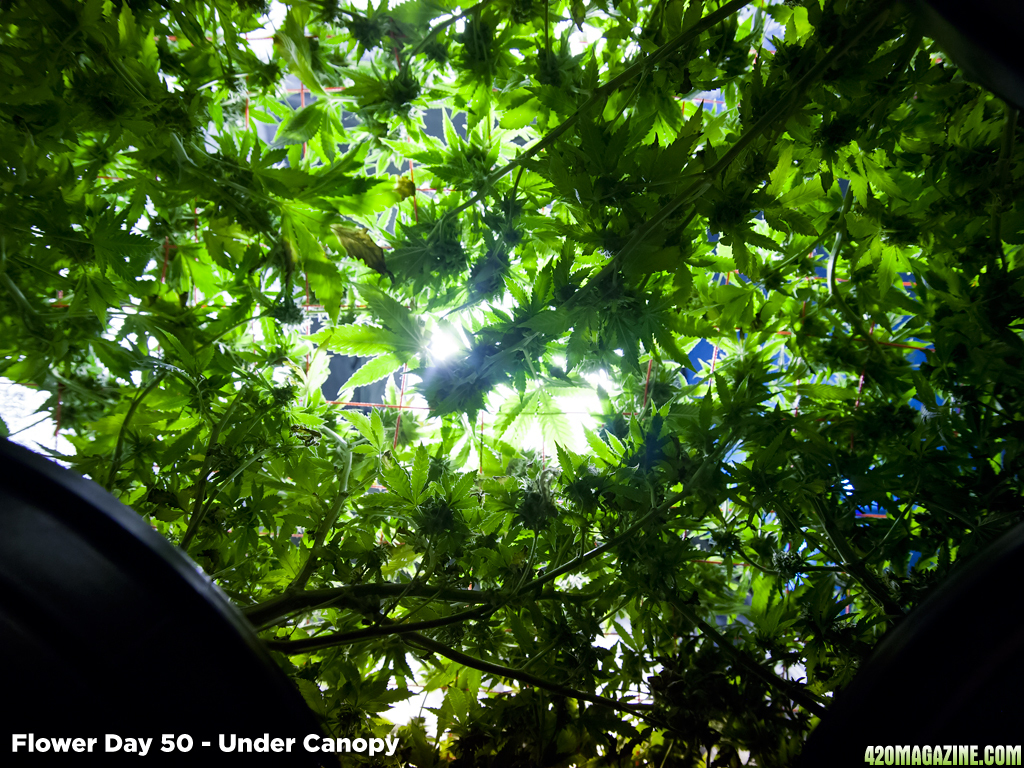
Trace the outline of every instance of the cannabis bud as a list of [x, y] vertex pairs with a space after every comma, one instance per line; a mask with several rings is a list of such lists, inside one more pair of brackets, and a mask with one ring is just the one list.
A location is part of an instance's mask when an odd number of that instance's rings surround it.
[[794, 578], [802, 563], [802, 560], [798, 554], [792, 552], [780, 551], [775, 551], [772, 556], [772, 561], [774, 569], [787, 580]]
[[293, 298], [289, 296], [281, 299], [275, 304], [270, 313], [272, 317], [283, 325], [292, 326], [301, 324], [304, 318], [301, 308], [297, 306]]

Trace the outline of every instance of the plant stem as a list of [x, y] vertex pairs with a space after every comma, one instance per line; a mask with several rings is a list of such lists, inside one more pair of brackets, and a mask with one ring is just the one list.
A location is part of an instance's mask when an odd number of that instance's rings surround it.
[[327, 535], [334, 527], [348, 497], [347, 492], [341, 492], [337, 496], [333, 505], [321, 521], [318, 527], [307, 558], [301, 570], [286, 588], [286, 592], [294, 592], [301, 591], [315, 571], [320, 559], [320, 553]]
[[13, 281], [5, 271], [0, 272], [0, 282], [7, 290], [11, 297], [22, 312], [27, 327], [33, 334], [38, 335], [42, 327], [38, 314], [28, 301], [20, 289]]
[[547, 654], [561, 642], [560, 637], [555, 637], [544, 646], [533, 656], [523, 664], [520, 668], [521, 671], [525, 671], [537, 661]]
[[[258, 452], [248, 459], [237, 469], [233, 472], [218, 485], [217, 489], [206, 504], [202, 514], [205, 515], [225, 488], [229, 487], [230, 483], [250, 466], [271, 451], [277, 449], [279, 446], [272, 446]], [[300, 446], [287, 446], [291, 448], [295, 448]]]
[[566, 120], [543, 137], [538, 142], [504, 166], [489, 175], [482, 189], [465, 203], [447, 212], [445, 216], [455, 216], [475, 204], [488, 195], [494, 183], [512, 170], [552, 144], [578, 121], [580, 117], [634, 77], [663, 59], [680, 47], [688, 43], [713, 26], [749, 4], [752, 0], [734, 0], [703, 18], [691, 28], [683, 32], [654, 52], [639, 59], [617, 76], [595, 90], [591, 96]]
[[545, 55], [550, 55], [549, 25], [550, 0], [544, 0], [545, 6]]
[[581, 565], [629, 539], [639, 531], [652, 519], [668, 510], [691, 494], [695, 482], [710, 465], [720, 459], [731, 444], [720, 441], [719, 446], [714, 453], [705, 458], [684, 485], [683, 490], [668, 499], [641, 517], [624, 531], [601, 545], [577, 557], [560, 567], [548, 572], [532, 581], [516, 592], [532, 590], [560, 576], [578, 569]]
[[492, 0], [482, 0], [482, 1], [445, 21], [431, 28], [427, 33], [424, 38], [411, 52], [408, 56], [404, 57], [399, 74], [400, 77], [406, 72], [412, 59], [424, 49], [434, 38], [437, 34], [460, 20], [480, 11], [492, 2]]
[[108, 491], [112, 490], [115, 477], [120, 468], [122, 451], [128, 428], [138, 408], [142, 402], [159, 384], [166, 375], [166, 371], [160, 371], [151, 380], [145, 388], [141, 390], [131, 404], [120, 427], [105, 486]]
[[825, 707], [800, 685], [783, 679], [763, 668], [761, 664], [743, 650], [735, 646], [719, 632], [700, 617], [690, 605], [676, 599], [670, 599], [670, 604], [697, 627], [739, 665], [756, 676], [772, 688], [778, 690], [819, 717], [825, 714]]
[[889, 596], [888, 591], [867, 568], [856, 554], [844, 535], [832, 523], [818, 499], [813, 499], [812, 503], [815, 508], [818, 518], [827, 535], [840, 556], [839, 564], [860, 583], [876, 603], [892, 617], [903, 616], [903, 609]]
[[997, 189], [996, 196], [998, 207], [991, 220], [991, 236], [994, 243], [999, 252], [1001, 262], [1003, 258], [1003, 253], [1001, 233], [1002, 214], [999, 210], [1004, 204], [1004, 193], [1010, 189], [1012, 181], [1010, 162], [1013, 152], [1015, 134], [1018, 117], [1018, 110], [1004, 101], [1004, 109], [1005, 115], [997, 171]]
[[445, 617], [425, 621], [404, 623], [388, 621], [365, 629], [343, 632], [291, 641], [275, 640], [265, 641], [268, 648], [287, 654], [305, 653], [326, 648], [347, 645], [377, 637], [404, 634], [426, 630], [486, 617], [493, 610], [488, 607], [467, 610]]
[[839, 214], [835, 239], [829, 257], [827, 268], [827, 280], [829, 296], [837, 300], [848, 314], [852, 314], [845, 302], [839, 294], [837, 286], [837, 279], [836, 268], [839, 254], [844, 242], [847, 229], [846, 224], [846, 216], [852, 207], [853, 193], [852, 184], [849, 184]]
[[597, 285], [609, 273], [615, 269], [659, 226], [680, 207], [698, 198], [711, 187], [716, 177], [722, 173], [756, 140], [769, 128], [788, 114], [797, 98], [812, 82], [813, 77], [819, 76], [838, 61], [870, 30], [883, 20], [889, 12], [886, 8], [871, 22], [862, 26], [859, 32], [840, 49], [834, 48], [800, 78], [786, 96], [780, 100], [748, 130], [740, 138], [711, 168], [696, 176], [696, 181], [659, 210], [645, 225], [634, 231], [629, 240], [604, 267], [567, 301], [567, 305], [574, 303], [593, 285]]
[[[241, 612], [256, 626], [264, 626], [276, 619], [292, 613], [333, 604], [356, 608], [368, 599], [391, 598], [402, 596], [439, 599], [452, 603], [493, 605], [505, 599], [502, 594], [491, 590], [473, 590], [431, 586], [425, 583], [415, 585], [385, 582], [351, 585], [318, 589], [309, 589], [294, 593], [283, 593], [257, 604], [242, 607]], [[550, 590], [533, 596], [532, 600], [552, 600], [565, 602], [582, 603], [598, 599], [602, 596], [594, 593], [573, 593]]]
[[221, 432], [230, 419], [242, 396], [247, 390], [249, 386], [245, 386], [235, 394], [224, 413], [211, 430], [202, 467], [196, 485], [195, 495], [193, 501], [193, 510], [185, 533], [180, 543], [181, 549], [187, 551], [188, 547], [198, 530], [206, 511], [204, 507], [206, 486], [211, 472], [214, 458], [212, 449], [217, 443]]
[[644, 706], [629, 704], [598, 695], [589, 693], [558, 684], [523, 671], [496, 664], [472, 657], [450, 648], [443, 644], [429, 639], [417, 633], [413, 633], [407, 642], [438, 654], [465, 666], [500, 677], [506, 678], [547, 690], [566, 697], [589, 702], [596, 705], [624, 712], [645, 719]]

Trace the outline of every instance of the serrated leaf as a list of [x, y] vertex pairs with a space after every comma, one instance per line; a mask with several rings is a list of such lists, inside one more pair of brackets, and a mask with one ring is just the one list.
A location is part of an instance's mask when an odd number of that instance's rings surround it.
[[618, 437], [611, 432], [606, 430], [605, 433], [612, 451], [620, 457], [625, 456], [626, 452], [625, 447]]
[[501, 117], [500, 122], [500, 127], [507, 129], [520, 129], [532, 123], [540, 115], [539, 108], [540, 105], [534, 102], [527, 102], [527, 103], [504, 112]]
[[546, 309], [535, 315], [523, 323], [524, 326], [545, 335], [559, 337], [568, 331], [567, 320], [564, 312], [552, 309]]
[[384, 485], [388, 488], [396, 495], [410, 503], [415, 504], [419, 494], [413, 492], [408, 474], [404, 468], [399, 465], [393, 463], [389, 465], [385, 464], [381, 471], [381, 474]]
[[369, 418], [359, 411], [346, 409], [339, 412], [340, 416], [350, 422], [360, 433], [364, 437], [373, 444], [374, 441], [374, 435], [371, 422]]
[[306, 338], [331, 351], [342, 352], [352, 356], [371, 356], [392, 353], [400, 340], [395, 334], [388, 330], [368, 325], [357, 325], [353, 324], [324, 329]]
[[461, 501], [468, 496], [475, 486], [477, 479], [476, 473], [465, 473], [459, 475], [458, 479], [455, 483], [449, 496], [450, 501], [454, 503]]
[[586, 341], [583, 332], [580, 328], [575, 328], [571, 334], [568, 340], [566, 351], [566, 368], [567, 372], [573, 371], [584, 359], [589, 346]]
[[278, 146], [284, 146], [308, 142], [319, 132], [323, 124], [323, 112], [319, 105], [315, 103], [296, 111], [279, 124], [277, 133], [274, 139], [274, 144]]
[[127, 43], [133, 43], [138, 42], [139, 36], [134, 16], [129, 5], [127, 3], [122, 6], [120, 14], [118, 18], [118, 34], [120, 42], [124, 47]]
[[371, 412], [371, 429], [373, 437], [371, 441], [374, 446], [378, 451], [383, 451], [385, 444], [385, 435], [383, 423], [379, 408], [373, 408]]
[[499, 413], [499, 417], [495, 424], [495, 435], [500, 438], [525, 411], [537, 395], [537, 390], [533, 390], [517, 402], [512, 401], [511, 407], [505, 408], [510, 402], [506, 402]]
[[608, 447], [593, 430], [585, 427], [584, 432], [588, 444], [594, 452], [596, 456], [609, 465], [614, 466], [619, 463], [618, 459], [611, 451]]
[[[429, 454], [425, 446], [421, 445], [417, 447], [414, 456], [413, 467], [411, 475], [411, 484], [413, 492], [419, 496], [423, 494], [425, 489], [429, 472]], [[417, 504], [421, 500], [417, 497]]]
[[799, 396], [818, 400], [848, 400], [857, 398], [857, 393], [855, 389], [836, 386], [834, 385], [809, 383], [796, 385], [794, 389]]
[[419, 354], [425, 346], [425, 340], [423, 328], [409, 309], [384, 292], [371, 286], [361, 285], [359, 290], [374, 315], [390, 330], [395, 334], [395, 348], [391, 350], [401, 355], [404, 353]]
[[404, 364], [395, 354], [385, 354], [371, 359], [354, 372], [346, 382], [341, 386], [341, 390], [348, 390], [373, 383], [400, 369]]
[[785, 208], [791, 209], [801, 207], [822, 197], [823, 193], [821, 184], [819, 180], [813, 179], [794, 188], [779, 198], [779, 205]]
[[585, 461], [584, 457], [577, 455], [562, 447], [560, 443], [556, 442], [555, 444], [560, 466], [565, 477], [570, 480], [574, 478], [576, 471]]
[[712, 424], [713, 408], [713, 403], [710, 392], [702, 398], [699, 410], [698, 419], [699, 426], [702, 432], [706, 432], [710, 430]]
[[279, 30], [274, 36], [274, 41], [288, 63], [292, 71], [312, 93], [324, 98], [329, 98], [327, 93], [323, 89], [312, 68], [309, 43], [305, 36], [305, 26], [298, 19], [295, 8], [291, 8], [286, 17], [284, 30]]
[[322, 717], [326, 718], [328, 714], [328, 710], [322, 692], [317, 684], [311, 680], [300, 678], [295, 678], [295, 682], [303, 698], [312, 711]]

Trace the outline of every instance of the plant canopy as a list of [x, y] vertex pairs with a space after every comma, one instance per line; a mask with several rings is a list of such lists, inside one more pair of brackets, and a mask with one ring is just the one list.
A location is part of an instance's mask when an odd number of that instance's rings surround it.
[[[882, 637], [965, 560], [1021, 520], [1021, 416], [1024, 412], [1023, 138], [1015, 110], [964, 77], [898, 4], [873, 0], [555, 0], [409, 1], [352, 7], [343, 0], [301, 0], [270, 8], [258, 0], [3, 0], [0, 16], [0, 374], [43, 391], [75, 453], [55, 456], [110, 490], [194, 559], [251, 620], [333, 737], [384, 737], [392, 704], [437, 689], [437, 739], [417, 717], [399, 727], [399, 752], [374, 764], [430, 766], [700, 765], [790, 765], [810, 729]], [[333, 403], [321, 393], [333, 354], [362, 360]], [[353, 406], [355, 388], [387, 381], [379, 407]]]

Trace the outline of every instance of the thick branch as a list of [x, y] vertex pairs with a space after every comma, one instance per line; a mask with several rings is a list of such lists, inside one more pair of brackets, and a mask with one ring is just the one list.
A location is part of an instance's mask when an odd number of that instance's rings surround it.
[[[490, 605], [502, 602], [505, 596], [496, 591], [437, 587], [426, 584], [415, 585], [387, 582], [308, 590], [294, 593], [283, 593], [258, 604], [242, 607], [242, 612], [255, 627], [264, 626], [275, 620], [293, 613], [324, 607], [342, 607], [357, 608], [365, 605], [367, 600], [403, 597], [422, 597], [439, 599], [451, 603]], [[601, 598], [602, 594], [558, 592], [551, 590], [532, 597], [533, 600], [555, 600], [565, 602], [586, 602]]]
[[717, 178], [769, 128], [787, 116], [799, 97], [815, 78], [822, 75], [856, 45], [866, 33], [879, 25], [890, 12], [886, 9], [869, 23], [862, 26], [859, 32], [841, 48], [834, 48], [797, 80], [792, 89], [739, 138], [727, 153], [710, 168], [694, 177], [695, 181], [669, 202], [641, 227], [635, 230], [630, 238], [617, 254], [582, 288], [569, 299], [567, 306], [575, 303], [592, 287], [614, 270], [665, 221], [679, 208], [692, 202], [705, 193]]
[[892, 599], [888, 591], [875, 575], [869, 571], [841, 531], [834, 525], [818, 500], [814, 498], [813, 503], [819, 520], [827, 535], [840, 556], [840, 564], [849, 574], [853, 575], [877, 604], [891, 617], [898, 617], [903, 615], [903, 609]]
[[557, 139], [577, 122], [579, 118], [629, 81], [671, 54], [679, 48], [697, 38], [701, 34], [749, 4], [751, 0], [734, 0], [702, 19], [692, 27], [684, 31], [652, 53], [639, 59], [617, 76], [595, 90], [587, 100], [568, 118], [520, 155], [501, 168], [489, 175], [482, 189], [469, 200], [446, 214], [454, 216], [472, 206], [488, 195], [493, 184], [516, 167], [553, 144]]
[[819, 717], [823, 716], [826, 710], [811, 694], [798, 684], [782, 679], [766, 669], [755, 659], [733, 644], [699, 616], [691, 606], [678, 600], [670, 600], [671, 604], [690, 621], [700, 628], [700, 630], [739, 665], [759, 678], [771, 687], [778, 690]]
[[333, 633], [294, 641], [274, 640], [265, 641], [268, 648], [287, 654], [305, 653], [330, 647], [346, 645], [377, 637], [423, 631], [475, 619], [484, 618], [494, 610], [488, 607], [463, 611], [450, 616], [425, 621], [404, 623], [391, 621], [375, 626], [353, 631]]
[[646, 717], [645, 706], [629, 704], [598, 695], [581, 691], [537, 677], [527, 672], [503, 666], [472, 657], [454, 650], [443, 644], [429, 639], [416, 633], [408, 639], [409, 643], [434, 652], [460, 664], [497, 676], [513, 680], [547, 690], [566, 697], [589, 702], [596, 705], [617, 710], [642, 718]]

